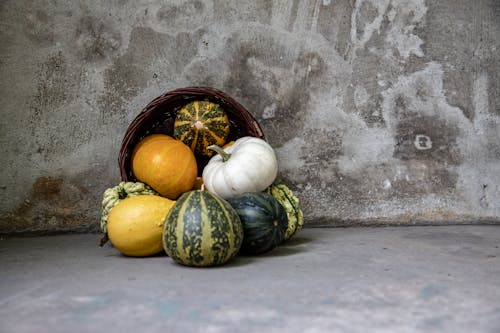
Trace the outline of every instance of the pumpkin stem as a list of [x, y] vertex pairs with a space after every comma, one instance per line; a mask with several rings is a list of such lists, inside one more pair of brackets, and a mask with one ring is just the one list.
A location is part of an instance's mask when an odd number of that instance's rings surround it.
[[197, 119], [194, 121], [192, 126], [196, 128], [198, 130], [202, 130], [204, 127], [204, 123], [201, 121]]
[[216, 145], [210, 145], [212, 146], [208, 146], [207, 149], [212, 150], [219, 154], [222, 158], [223, 162], [226, 162], [231, 156], [231, 154], [227, 153], [220, 147]]

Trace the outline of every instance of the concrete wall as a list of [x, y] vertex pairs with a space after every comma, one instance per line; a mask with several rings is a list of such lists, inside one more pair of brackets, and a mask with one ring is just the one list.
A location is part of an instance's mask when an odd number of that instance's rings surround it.
[[337, 225], [399, 223], [500, 222], [500, 2], [493, 0], [359, 0], [325, 0], [305, 1], [291, 0], [125, 1], [4, 0], [0, 2], [0, 140], [2, 163], [0, 174], [0, 232], [98, 230], [102, 191], [120, 181], [116, 156], [127, 125], [147, 103], [165, 91], [192, 85], [207, 85], [222, 89], [244, 105], [258, 119], [280, 159], [280, 178], [294, 189], [301, 200], [307, 223]]

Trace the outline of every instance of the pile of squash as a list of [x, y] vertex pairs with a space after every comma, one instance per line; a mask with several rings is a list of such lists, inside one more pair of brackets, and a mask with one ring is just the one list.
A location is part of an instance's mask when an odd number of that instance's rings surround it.
[[[201, 267], [225, 264], [238, 253], [253, 255], [268, 252], [301, 230], [303, 223], [303, 218], [298, 199], [285, 184], [274, 184], [278, 174], [278, 163], [274, 150], [265, 140], [255, 137], [242, 137], [227, 143], [230, 132], [230, 124], [227, 114], [219, 105], [207, 100], [189, 102], [177, 112], [172, 136], [165, 134], [154, 134], [144, 137], [134, 148], [131, 161], [132, 171], [138, 182], [122, 182], [116, 186], [108, 189], [103, 193], [101, 227], [106, 236], [101, 243], [109, 240], [116, 249], [126, 256], [149, 256], [165, 251], [168, 256], [183, 265]], [[210, 158], [204, 169], [198, 178], [197, 154]]]

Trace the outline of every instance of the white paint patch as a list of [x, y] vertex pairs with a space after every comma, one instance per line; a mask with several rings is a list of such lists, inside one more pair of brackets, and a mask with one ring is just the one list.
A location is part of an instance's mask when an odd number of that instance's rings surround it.
[[487, 125], [489, 117], [489, 97], [488, 99], [489, 91], [489, 81], [487, 73], [481, 73], [474, 82], [473, 87], [473, 103], [475, 114], [475, 122], [474, 120], [475, 127]]
[[391, 181], [389, 179], [385, 179], [387, 180], [384, 180], [383, 184], [383, 188], [387, 190], [391, 188], [392, 186]]
[[497, 116], [490, 112], [489, 97], [489, 81], [487, 73], [480, 73], [473, 83], [472, 90], [473, 91], [472, 98], [474, 110], [474, 114], [473, 123], [464, 130], [465, 135], [456, 141], [461, 145], [464, 157], [468, 162], [475, 163], [479, 160], [491, 159], [498, 160], [498, 151], [500, 151], [500, 117]]
[[489, 79], [487, 73], [480, 73], [474, 82], [472, 87], [473, 93], [474, 120], [470, 127], [465, 131], [465, 135], [457, 141], [460, 145], [465, 161], [457, 170], [459, 175], [457, 183], [457, 190], [466, 200], [473, 210], [485, 212], [494, 216], [500, 216], [500, 210], [500, 165], [496, 152], [500, 151], [500, 117], [494, 115], [489, 112], [490, 107], [488, 98], [489, 92]]
[[478, 212], [482, 215], [488, 214], [493, 217], [500, 215], [500, 185], [500, 163], [493, 161], [478, 160], [476, 161], [470, 161], [461, 165], [457, 170], [459, 177], [457, 183], [457, 191], [464, 199], [469, 209]]
[[337, 87], [332, 87], [330, 92], [320, 95], [315, 95], [311, 92], [311, 100], [309, 104], [311, 107], [310, 112], [307, 113], [304, 124], [305, 129], [311, 129], [315, 130], [320, 129], [341, 129], [345, 127], [345, 124], [353, 122], [353, 115], [345, 113], [343, 109], [343, 99]]
[[322, 1], [323, 5], [324, 6], [329, 6], [331, 4], [331, 0], [324, 0]]
[[266, 106], [263, 111], [262, 118], [265, 119], [271, 119], [275, 117], [277, 107], [275, 103], [272, 104], [267, 106]]
[[276, 154], [279, 162], [280, 168], [284, 171], [290, 172], [299, 171], [305, 164], [305, 159], [301, 156], [301, 152], [306, 145], [306, 143], [303, 138], [296, 137], [291, 140], [287, 142], [282, 146], [275, 149]]
[[393, 7], [387, 14], [387, 16], [388, 20], [392, 23], [395, 19], [397, 14], [396, 10]]
[[[142, 4], [137, 12], [145, 13], [142, 19], [142, 23], [150, 27], [158, 32], [170, 34], [174, 31], [194, 31], [205, 25], [206, 27], [206, 22], [212, 22], [214, 19], [213, 1], [207, 1], [203, 2], [203, 9], [197, 9], [195, 3], [181, 0], [172, 0], [168, 1], [150, 2]], [[168, 13], [174, 11], [177, 14], [166, 17]], [[126, 9], [128, 6], [124, 6]]]
[[393, 159], [394, 136], [388, 131], [382, 128], [368, 128], [365, 123], [362, 127], [353, 128], [348, 132], [344, 134], [342, 144], [342, 150], [344, 153], [338, 160], [338, 166], [340, 171], [344, 174], [357, 174], [366, 169], [370, 169], [382, 163], [390, 161]]
[[[389, 88], [382, 93], [383, 100], [382, 109], [388, 132], [396, 133], [398, 123], [401, 121], [397, 104], [398, 99], [404, 99], [405, 113], [440, 118], [448, 126], [457, 130], [458, 134], [453, 144], [456, 152], [460, 155], [461, 163], [454, 170], [458, 176], [456, 188], [456, 192], [463, 201], [454, 204], [456, 212], [463, 208], [465, 213], [475, 211], [482, 215], [498, 216], [500, 212], [500, 206], [494, 203], [500, 202], [500, 166], [495, 152], [500, 151], [500, 117], [491, 114], [489, 102], [489, 82], [487, 73], [480, 73], [472, 85], [473, 95], [474, 116], [472, 122], [466, 117], [460, 108], [449, 105], [443, 88], [443, 79], [444, 73], [441, 65], [431, 61], [424, 69], [406, 76], [402, 76]], [[417, 148], [431, 148], [432, 139], [421, 134], [413, 139]], [[425, 178], [426, 170], [422, 169], [420, 174], [415, 168], [410, 172], [412, 181], [418, 181]], [[422, 138], [426, 139], [427, 143], [423, 144]]]
[[417, 150], [428, 150], [432, 148], [432, 142], [429, 136], [421, 134], [417, 134], [416, 136], [415, 134], [414, 145]]
[[418, 25], [422, 25], [427, 11], [427, 8], [424, 0], [398, 0], [391, 3], [392, 8], [388, 15], [391, 25], [386, 37], [386, 42], [390, 45], [398, 50], [400, 56], [406, 59], [412, 54], [420, 57], [424, 56], [421, 46], [424, 42], [416, 35], [413, 32]]
[[[388, 45], [388, 50], [395, 48], [399, 52], [399, 56], [406, 59], [412, 54], [420, 57], [424, 56], [421, 45], [425, 42], [413, 33], [416, 27], [423, 25], [427, 9], [424, 0], [359, 0], [355, 3], [351, 18], [351, 33], [352, 55], [355, 56], [356, 50], [364, 48], [367, 43], [372, 37], [380, 34], [383, 21], [386, 17], [390, 22], [388, 31], [385, 37], [385, 41]], [[364, 20], [358, 20], [358, 17], [361, 13], [363, 6], [370, 6], [376, 10], [377, 14], [371, 22]], [[378, 49], [373, 49], [373, 52], [377, 53]], [[391, 52], [387, 51], [389, 57]]]
[[[356, 50], [364, 48], [366, 43], [370, 40], [375, 33], [379, 33], [384, 18], [384, 14], [390, 2], [389, 0], [357, 0], [354, 5], [354, 9], [351, 16], [351, 32], [350, 36], [353, 47], [353, 54], [355, 55]], [[362, 7], [365, 2], [371, 4], [377, 11], [377, 16], [370, 22], [364, 22], [364, 25], [361, 27], [357, 26], [358, 20], [357, 18], [360, 13]], [[362, 31], [362, 35], [358, 36], [358, 31]]]
[[368, 93], [364, 87], [359, 85], [357, 85], [354, 92], [354, 102], [356, 107], [359, 108], [367, 104], [368, 101], [370, 97]]
[[[290, 74], [291, 69], [273, 66], [271, 66], [254, 57], [247, 58], [247, 65], [253, 75], [259, 82], [260, 86], [267, 90], [270, 96], [285, 96], [287, 92], [291, 90], [293, 85], [293, 80], [283, 80], [282, 78], [290, 77], [291, 73]], [[302, 74], [306, 76], [307, 72]]]
[[378, 80], [377, 83], [380, 87], [385, 87], [387, 86], [387, 82], [383, 80]]
[[389, 88], [382, 92], [383, 101], [382, 108], [384, 117], [387, 127], [395, 133], [398, 124], [400, 120], [397, 103], [398, 99], [404, 99], [405, 105], [405, 112], [423, 116], [436, 116], [445, 119], [449, 126], [463, 127], [468, 123], [468, 119], [464, 116], [462, 110], [457, 107], [450, 106], [447, 101], [443, 89], [443, 73], [442, 66], [435, 62], [431, 62], [422, 70], [411, 74], [407, 76], [402, 76]]

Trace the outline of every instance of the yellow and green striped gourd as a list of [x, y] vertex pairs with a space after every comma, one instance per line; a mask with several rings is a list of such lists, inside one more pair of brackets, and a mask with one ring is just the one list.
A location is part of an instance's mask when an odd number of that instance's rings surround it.
[[290, 189], [284, 184], [274, 184], [266, 189], [266, 192], [270, 194], [285, 208], [288, 219], [288, 226], [285, 235], [284, 239], [287, 240], [297, 234], [303, 227], [304, 221], [303, 213], [299, 205], [299, 200]]
[[195, 154], [199, 154], [205, 156], [212, 156], [214, 152], [207, 149], [208, 146], [213, 145], [223, 146], [226, 141], [230, 131], [230, 123], [227, 115], [220, 105], [209, 101], [204, 100], [202, 101], [193, 101], [183, 107], [177, 112], [174, 124], [174, 138], [178, 139], [185, 143]]

